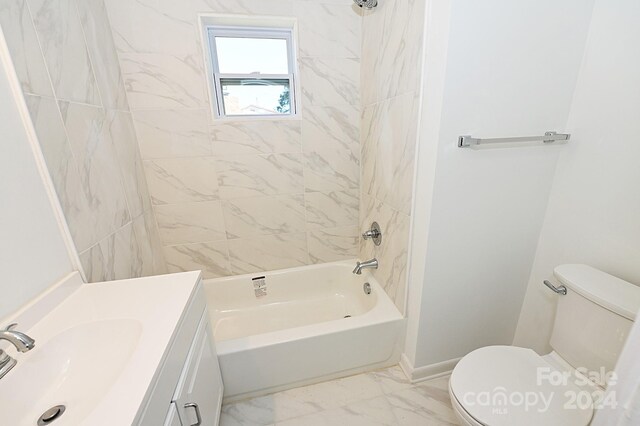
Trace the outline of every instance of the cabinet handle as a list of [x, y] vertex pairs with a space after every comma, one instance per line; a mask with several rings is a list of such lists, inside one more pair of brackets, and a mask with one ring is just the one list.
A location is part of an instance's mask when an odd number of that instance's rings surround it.
[[184, 408], [194, 408], [195, 410], [196, 415], [197, 423], [190, 425], [193, 426], [199, 426], [202, 424], [202, 420], [199, 408], [197, 403], [186, 403], [185, 405], [184, 403]]

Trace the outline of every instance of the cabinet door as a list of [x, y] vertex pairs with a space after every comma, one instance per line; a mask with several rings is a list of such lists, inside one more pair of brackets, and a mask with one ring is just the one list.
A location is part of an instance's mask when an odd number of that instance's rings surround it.
[[216, 352], [211, 336], [208, 314], [206, 310], [200, 323], [179, 382], [174, 399], [182, 426], [193, 426], [197, 425], [208, 426], [216, 426], [219, 420], [223, 391], [222, 380]]
[[182, 426], [182, 425], [178, 416], [177, 409], [175, 403], [172, 402], [170, 405], [170, 408], [164, 424], [164, 426]]

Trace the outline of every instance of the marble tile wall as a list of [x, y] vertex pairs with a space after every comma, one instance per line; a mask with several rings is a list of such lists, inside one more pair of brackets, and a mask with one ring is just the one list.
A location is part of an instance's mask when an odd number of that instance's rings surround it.
[[165, 272], [165, 266], [133, 123], [103, 0], [5, 0], [0, 3], [0, 24], [6, 38], [40, 144], [84, 270], [89, 282], [141, 276]]
[[[353, 258], [357, 256], [360, 183], [360, 69], [362, 12], [348, 0], [190, 0], [105, 0], [140, 148], [165, 257], [170, 271], [203, 269], [205, 277], [216, 277]], [[298, 18], [298, 64], [301, 87], [301, 116], [294, 119], [272, 120], [219, 121], [212, 118], [197, 13], [219, 13], [241, 15], [274, 15]]]
[[380, 263], [380, 268], [373, 272], [400, 310], [404, 311], [409, 238], [410, 219], [413, 189], [414, 161], [416, 145], [422, 50], [422, 40], [425, 2], [418, 0], [385, 0], [373, 11], [364, 13], [361, 67], [361, 94], [363, 110], [361, 120], [361, 175], [360, 230], [368, 229], [372, 221], [378, 221], [383, 232], [383, 243], [376, 248], [371, 241], [360, 240], [359, 257], [365, 259], [376, 257]]

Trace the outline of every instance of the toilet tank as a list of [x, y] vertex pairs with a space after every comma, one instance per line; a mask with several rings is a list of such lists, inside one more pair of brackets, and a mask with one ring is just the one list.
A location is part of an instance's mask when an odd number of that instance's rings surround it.
[[[605, 373], [612, 371], [619, 356], [640, 306], [640, 287], [586, 265], [576, 264], [560, 265], [554, 269], [554, 275], [560, 283], [567, 287], [567, 294], [559, 297], [552, 335], [550, 343], [555, 352], [575, 368], [585, 368], [590, 372], [600, 372], [603, 367]], [[599, 384], [604, 385], [604, 377], [600, 377]]]

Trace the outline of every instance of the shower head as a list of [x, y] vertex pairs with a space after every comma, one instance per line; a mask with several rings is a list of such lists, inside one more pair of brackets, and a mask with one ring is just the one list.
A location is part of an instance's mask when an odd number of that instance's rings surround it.
[[377, 0], [353, 0], [355, 4], [366, 9], [371, 9], [377, 6], [378, 2]]

